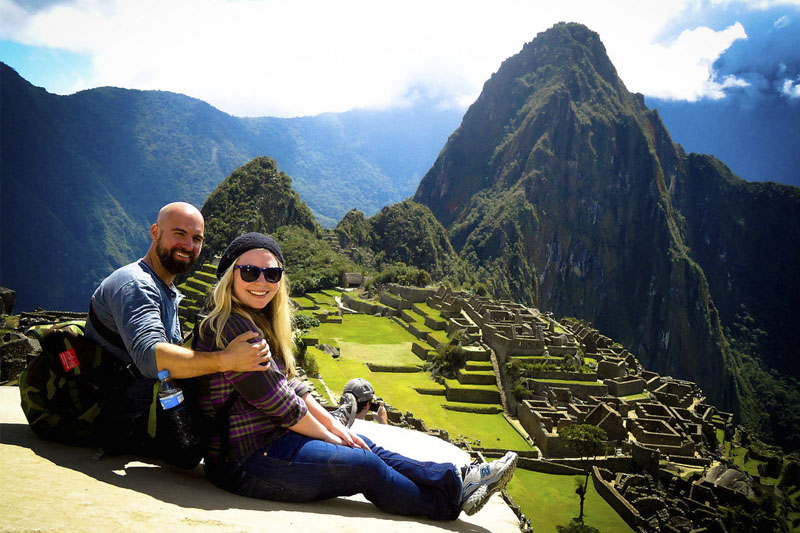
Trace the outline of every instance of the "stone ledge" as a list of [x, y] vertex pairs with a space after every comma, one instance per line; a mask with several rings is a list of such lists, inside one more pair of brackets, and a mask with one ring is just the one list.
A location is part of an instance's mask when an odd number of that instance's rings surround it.
[[[19, 406], [18, 388], [2, 386], [0, 390], [0, 483], [5, 489], [0, 505], [0, 531], [50, 531], [77, 530], [89, 532], [119, 531], [148, 533], [168, 526], [172, 532], [295, 531], [369, 531], [422, 532], [519, 533], [518, 519], [499, 494], [493, 496], [483, 510], [472, 516], [462, 515], [454, 522], [434, 522], [426, 519], [402, 517], [383, 513], [359, 495], [310, 503], [294, 504], [246, 498], [222, 491], [204, 479], [201, 468], [185, 472], [157, 462], [142, 462], [128, 456], [93, 459], [94, 449], [60, 445], [38, 439], [28, 426]], [[357, 420], [356, 430], [416, 459], [448, 460], [460, 465], [469, 461], [465, 452], [439, 439], [416, 432]], [[25, 472], [19, 475], [23, 464]]]

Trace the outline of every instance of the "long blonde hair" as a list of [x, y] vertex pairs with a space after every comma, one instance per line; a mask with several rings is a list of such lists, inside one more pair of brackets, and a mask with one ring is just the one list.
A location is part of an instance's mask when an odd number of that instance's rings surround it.
[[200, 329], [201, 335], [207, 325], [214, 334], [217, 347], [224, 350], [228, 343], [223, 337], [223, 328], [232, 314], [238, 314], [251, 321], [264, 339], [268, 342], [273, 357], [279, 357], [284, 364], [287, 378], [297, 376], [293, 347], [293, 311], [289, 301], [289, 281], [284, 272], [277, 293], [266, 307], [260, 310], [254, 310], [243, 305], [233, 294], [234, 267], [238, 261], [238, 257], [214, 286], [212, 297], [213, 308], [207, 317], [202, 321]]

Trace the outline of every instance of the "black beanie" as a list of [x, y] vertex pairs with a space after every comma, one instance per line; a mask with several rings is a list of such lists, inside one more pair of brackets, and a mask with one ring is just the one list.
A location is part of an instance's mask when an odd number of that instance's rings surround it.
[[248, 251], [254, 249], [265, 249], [272, 253], [279, 261], [281, 265], [285, 265], [281, 250], [277, 242], [272, 238], [264, 234], [256, 232], [251, 232], [242, 235], [233, 240], [224, 252], [220, 260], [217, 271], [217, 278], [220, 279], [236, 260], [239, 256]]

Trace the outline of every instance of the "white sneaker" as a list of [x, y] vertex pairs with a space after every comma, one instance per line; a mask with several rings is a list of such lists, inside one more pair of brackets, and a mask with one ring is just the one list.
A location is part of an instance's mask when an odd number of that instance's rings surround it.
[[337, 419], [345, 426], [349, 428], [353, 425], [357, 413], [357, 402], [355, 397], [352, 393], [346, 392], [342, 394], [340, 401], [340, 406], [335, 410], [331, 412], [332, 416]]
[[504, 488], [513, 475], [518, 457], [516, 453], [508, 451], [502, 458], [490, 463], [469, 464], [462, 480], [462, 497], [461, 501], [462, 511], [469, 515], [475, 514], [483, 507], [494, 493]]

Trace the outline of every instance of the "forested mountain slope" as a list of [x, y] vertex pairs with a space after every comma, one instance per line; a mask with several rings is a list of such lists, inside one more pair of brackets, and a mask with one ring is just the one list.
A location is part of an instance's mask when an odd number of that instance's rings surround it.
[[448, 230], [452, 244], [461, 257], [483, 273], [495, 295], [527, 302], [559, 315], [584, 317], [632, 349], [648, 369], [697, 381], [714, 403], [732, 409], [767, 435], [796, 447], [800, 398], [793, 381], [800, 371], [795, 355], [800, 337], [797, 321], [800, 289], [800, 188], [742, 181], [711, 156], [687, 154], [673, 141], [656, 112], [647, 108], [641, 95], [631, 94], [620, 80], [597, 35], [579, 24], [559, 24], [538, 36], [491, 77], [419, 187], [413, 199], [428, 206]]

